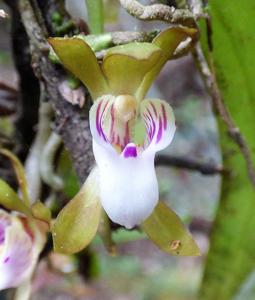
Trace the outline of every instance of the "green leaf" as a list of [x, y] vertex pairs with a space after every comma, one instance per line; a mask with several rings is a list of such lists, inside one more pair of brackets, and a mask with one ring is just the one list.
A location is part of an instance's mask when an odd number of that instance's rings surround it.
[[101, 211], [101, 206], [98, 195], [98, 171], [96, 167], [90, 174], [86, 181], [79, 192], [62, 210], [59, 214], [53, 226], [52, 232], [55, 251], [67, 254], [72, 254], [80, 251], [86, 247], [91, 241], [96, 233], [100, 221]]
[[183, 224], [178, 216], [161, 201], [160, 200], [158, 204], [152, 214], [141, 226], [144, 231], [153, 242], [163, 251], [167, 253], [172, 255], [187, 256], [196, 256], [200, 255], [199, 249], [192, 237]]
[[40, 220], [49, 224], [50, 224], [51, 218], [51, 213], [50, 209], [45, 206], [42, 202], [38, 201], [34, 203], [31, 208], [32, 214], [34, 218]]
[[20, 188], [22, 193], [23, 200], [28, 206], [30, 205], [30, 201], [29, 199], [27, 181], [25, 175], [25, 171], [21, 163], [17, 157], [7, 149], [0, 149], [0, 154], [1, 154], [7, 157], [11, 162], [15, 172], [18, 182]]
[[153, 44], [159, 47], [162, 51], [159, 59], [153, 69], [148, 72], [145, 77], [136, 94], [138, 99], [143, 99], [152, 83], [155, 79], [166, 62], [171, 59], [175, 51], [180, 43], [187, 38], [190, 37], [192, 38], [197, 33], [196, 29], [181, 27], [172, 27], [163, 31], [153, 39]]
[[102, 68], [111, 90], [111, 94], [115, 95], [119, 95], [124, 94], [134, 95], [136, 91], [139, 87], [144, 77], [158, 61], [162, 53], [161, 52], [160, 48], [155, 45], [148, 43], [129, 43], [129, 44], [117, 46], [110, 49], [105, 56], [103, 61]]
[[103, 32], [104, 30], [104, 9], [103, 0], [86, 0], [88, 15], [88, 19], [90, 30], [92, 34], [98, 34]]
[[[238, 148], [227, 133], [225, 124], [219, 119], [220, 139], [223, 155], [224, 168], [232, 170], [232, 175], [223, 175], [221, 197], [211, 237], [211, 245], [206, 264], [201, 290], [201, 300], [212, 300], [216, 299], [225, 300], [231, 300], [255, 266], [255, 236], [254, 232], [255, 224], [254, 214], [255, 210], [255, 190], [251, 183], [247, 173], [247, 165]], [[254, 31], [255, 25], [254, 13], [255, 5], [254, 0], [235, 1], [227, 0], [215, 0], [210, 2], [210, 12], [212, 20], [213, 57], [217, 79], [224, 102], [234, 121], [245, 138], [252, 153], [253, 162], [255, 162], [255, 86], [254, 81], [255, 59], [254, 51], [255, 47]]]
[[106, 81], [102, 73], [96, 57], [92, 50], [82, 39], [78, 38], [49, 38], [48, 41], [53, 48], [56, 53], [65, 67], [83, 82], [84, 85], [86, 85], [94, 100], [100, 96], [108, 93], [108, 89]]
[[26, 206], [24, 202], [20, 199], [15, 191], [4, 181], [0, 179], [0, 204], [7, 209], [12, 210], [14, 210], [23, 213], [27, 215], [31, 215], [29, 208]]

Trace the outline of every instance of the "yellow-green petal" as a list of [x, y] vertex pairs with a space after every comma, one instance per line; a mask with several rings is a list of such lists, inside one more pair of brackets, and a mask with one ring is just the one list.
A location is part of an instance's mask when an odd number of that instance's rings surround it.
[[57, 218], [52, 230], [54, 249], [57, 252], [68, 254], [77, 253], [86, 247], [91, 241], [96, 233], [100, 221], [101, 211], [101, 206], [98, 195], [98, 171], [96, 167], [90, 174], [86, 181], [77, 195], [62, 209]]
[[79, 78], [88, 89], [94, 100], [100, 96], [107, 93], [107, 85], [104, 77], [102, 73], [96, 57], [92, 50], [82, 39], [76, 38], [49, 38], [48, 41], [65, 67], [74, 75]]
[[177, 27], [172, 27], [165, 30], [155, 37], [152, 43], [157, 46], [163, 51], [157, 63], [151, 71], [147, 73], [136, 94], [138, 99], [143, 99], [145, 96], [150, 86], [166, 62], [172, 58], [175, 51], [181, 42], [190, 36], [191, 38], [198, 33], [196, 29], [179, 26]]
[[115, 95], [115, 96], [123, 94], [135, 95], [136, 92], [142, 82], [144, 77], [156, 64], [160, 57], [162, 53], [159, 47], [153, 44], [149, 43], [130, 43], [128, 44], [114, 47], [109, 50], [103, 60], [102, 69], [107, 81], [110, 88], [111, 94]]
[[200, 255], [199, 249], [191, 235], [185, 227], [178, 216], [165, 204], [161, 201], [159, 201], [151, 216], [147, 219], [144, 222], [141, 226], [144, 231], [153, 242], [163, 251], [171, 255], [188, 256], [196, 256]]

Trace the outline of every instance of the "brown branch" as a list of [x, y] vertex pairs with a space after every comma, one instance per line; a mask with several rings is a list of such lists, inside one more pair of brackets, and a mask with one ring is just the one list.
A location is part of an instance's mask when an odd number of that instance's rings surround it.
[[[70, 153], [76, 170], [80, 180], [80, 182], [83, 182], [87, 176], [94, 162], [91, 143], [91, 137], [89, 129], [88, 114], [88, 106], [86, 110], [81, 110], [78, 106], [74, 106], [66, 101], [59, 92], [59, 86], [66, 76], [64, 70], [56, 69], [48, 59], [48, 46], [45, 35], [37, 21], [33, 8], [28, 0], [19, 0], [18, 2], [20, 14], [29, 39], [32, 57], [32, 64], [35, 74], [44, 86], [49, 99], [53, 104], [57, 125], [55, 129], [61, 136], [67, 149]], [[87, 106], [89, 103], [89, 98], [87, 94]]]
[[192, 171], [196, 171], [199, 172], [204, 175], [213, 175], [227, 173], [227, 170], [223, 169], [224, 168], [220, 165], [216, 165], [212, 163], [203, 163], [192, 160], [188, 158], [165, 155], [160, 155], [156, 157], [155, 161], [155, 165], [158, 166], [169, 166], [188, 170]]
[[194, 51], [194, 57], [198, 65], [200, 71], [202, 75], [206, 86], [211, 96], [214, 105], [216, 109], [223, 121], [227, 127], [230, 136], [239, 148], [246, 162], [248, 174], [251, 181], [255, 187], [255, 172], [254, 165], [252, 159], [251, 152], [244, 137], [240, 131], [240, 130], [235, 124], [229, 112], [224, 103], [218, 86], [217, 81], [215, 76], [214, 65], [212, 58], [211, 53], [209, 53], [209, 58], [211, 69], [208, 64], [204, 55], [200, 44], [197, 44]]
[[[149, 21], [162, 21], [171, 24], [175, 24], [182, 25], [194, 28], [198, 27], [196, 21], [200, 18], [207, 18], [208, 16], [201, 11], [199, 11], [195, 14], [188, 9], [176, 9], [175, 7], [162, 4], [154, 4], [146, 6], [142, 5], [138, 1], [134, 0], [119, 0], [124, 9], [130, 14], [140, 20]], [[191, 38], [188, 38], [179, 45], [174, 54], [173, 59], [175, 59], [187, 55], [197, 42], [199, 38], [199, 32]]]

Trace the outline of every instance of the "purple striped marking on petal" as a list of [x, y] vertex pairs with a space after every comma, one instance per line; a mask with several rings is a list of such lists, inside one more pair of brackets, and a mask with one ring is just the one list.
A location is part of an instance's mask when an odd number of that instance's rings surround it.
[[101, 112], [101, 107], [103, 103], [103, 101], [101, 101], [98, 106], [97, 108], [96, 115], [96, 126], [99, 136], [103, 136], [102, 137], [107, 143], [108, 141], [103, 130], [102, 125], [102, 119], [105, 111], [108, 104], [108, 102], [107, 100], [102, 110]]
[[163, 125], [165, 131], [167, 127], [167, 117], [165, 108], [163, 104], [161, 104], [162, 113], [163, 117]]
[[154, 103], [152, 101], [148, 101], [142, 114], [142, 116], [144, 123], [146, 127], [146, 139], [145, 139], [143, 147], [146, 148], [152, 143], [159, 144], [163, 137], [165, 131], [166, 132], [168, 128], [168, 121], [167, 108], [163, 102], [159, 103], [159, 101], [158, 101]]
[[129, 143], [131, 144], [128, 144], [125, 148], [123, 152], [124, 157], [126, 158], [133, 157], [133, 158], [137, 157], [137, 149], [135, 144]]
[[157, 111], [155, 105], [151, 102], [150, 101], [150, 105], [152, 108], [156, 118], [157, 118]]
[[158, 131], [157, 135], [156, 142], [157, 143], [161, 140], [162, 136], [163, 129], [162, 124], [162, 120], [160, 116], [159, 118], [159, 124]]

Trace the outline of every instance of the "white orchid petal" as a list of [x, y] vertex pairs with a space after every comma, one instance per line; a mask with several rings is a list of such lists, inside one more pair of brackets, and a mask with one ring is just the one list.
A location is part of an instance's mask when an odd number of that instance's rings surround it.
[[5, 229], [4, 243], [1, 247], [0, 258], [0, 290], [13, 287], [17, 287], [21, 283], [30, 276], [33, 268], [33, 244], [32, 239], [26, 231], [20, 221], [16, 217], [12, 217], [11, 222]]
[[173, 138], [176, 128], [175, 124], [175, 120], [173, 112], [169, 104], [165, 101], [157, 99], [147, 99], [142, 101], [140, 109], [141, 116], [145, 123], [146, 127], [146, 135], [145, 145], [146, 151], [150, 151], [155, 152], [159, 151], [167, 147], [171, 142]]
[[109, 151], [94, 140], [93, 145], [94, 153], [100, 174], [100, 194], [102, 205], [111, 220], [129, 229], [139, 224], [147, 218], [152, 212], [158, 201], [158, 185], [154, 165], [154, 154], [150, 153], [144, 153], [138, 154], [134, 144], [128, 144], [120, 155], [116, 152]]

